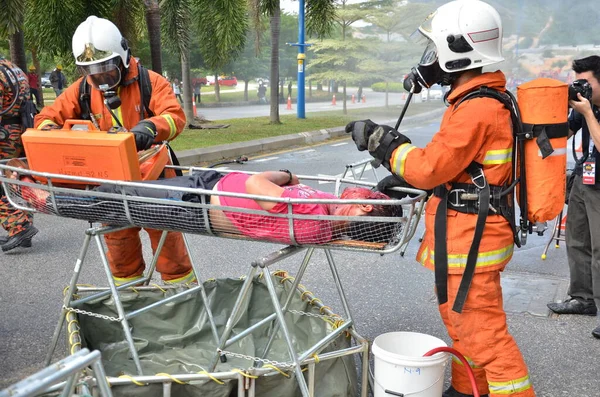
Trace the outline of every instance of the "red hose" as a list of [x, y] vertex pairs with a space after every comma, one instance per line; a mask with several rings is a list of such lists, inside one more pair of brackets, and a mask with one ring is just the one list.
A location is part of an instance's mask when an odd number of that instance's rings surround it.
[[464, 356], [458, 351], [452, 348], [448, 347], [437, 347], [425, 353], [422, 357], [428, 357], [440, 352], [446, 352], [451, 354], [458, 358], [462, 362], [466, 369], [473, 391], [473, 397], [480, 397], [477, 387], [474, 374], [468, 362]]

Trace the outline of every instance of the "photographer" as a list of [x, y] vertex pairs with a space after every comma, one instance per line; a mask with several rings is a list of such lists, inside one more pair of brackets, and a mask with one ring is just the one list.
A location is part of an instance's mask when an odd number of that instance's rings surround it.
[[[582, 129], [583, 158], [577, 160], [573, 185], [569, 198], [566, 228], [566, 243], [570, 274], [569, 299], [561, 303], [551, 303], [547, 306], [554, 312], [560, 314], [577, 314], [595, 316], [600, 305], [600, 235], [597, 231], [600, 224], [600, 175], [598, 168], [600, 141], [600, 56], [590, 56], [573, 62], [572, 68], [577, 79], [569, 88], [569, 104], [573, 109], [569, 117], [569, 127], [571, 135]], [[600, 340], [600, 321], [591, 334]]]

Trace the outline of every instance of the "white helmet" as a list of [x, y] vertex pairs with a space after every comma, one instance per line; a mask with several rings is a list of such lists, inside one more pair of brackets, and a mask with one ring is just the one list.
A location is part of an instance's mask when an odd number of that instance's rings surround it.
[[456, 0], [443, 5], [428, 17], [418, 29], [419, 33], [429, 39], [427, 46], [420, 63], [423, 67], [431, 64], [437, 60], [441, 69], [449, 73], [482, 67], [504, 61], [502, 50], [502, 24], [501, 19], [497, 11], [487, 3], [477, 0]]
[[120, 82], [121, 76], [120, 64], [128, 68], [130, 58], [129, 49], [126, 41], [122, 36], [119, 30], [111, 21], [94, 16], [90, 16], [77, 27], [72, 39], [72, 49], [76, 64], [84, 75], [90, 77], [91, 83], [99, 89], [104, 90], [113, 88]]

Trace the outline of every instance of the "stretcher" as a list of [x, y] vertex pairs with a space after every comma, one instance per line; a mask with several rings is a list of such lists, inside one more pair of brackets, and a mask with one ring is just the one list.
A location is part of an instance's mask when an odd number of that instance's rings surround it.
[[[362, 360], [361, 397], [367, 394], [368, 343], [354, 330], [354, 323], [332, 252], [340, 250], [382, 254], [404, 251], [414, 234], [424, 207], [426, 193], [416, 189], [394, 188], [407, 194], [402, 200], [338, 200], [277, 198], [181, 187], [159, 186], [141, 182], [117, 181], [32, 171], [0, 162], [0, 181], [10, 203], [19, 209], [103, 224], [86, 229], [82, 247], [76, 260], [72, 277], [65, 293], [60, 319], [55, 330], [46, 362], [50, 363], [66, 319], [83, 315], [120, 323], [132, 370], [123, 378], [108, 378], [110, 385], [191, 382], [206, 379], [238, 379], [238, 396], [251, 395], [256, 377], [271, 376], [278, 371], [285, 371], [295, 379], [299, 393], [304, 397], [315, 396], [314, 372], [321, 353], [334, 357], [359, 354]], [[189, 253], [188, 234], [265, 242], [284, 245], [262, 258], [252, 261], [224, 326], [218, 326], [210, 308], [214, 305], [207, 294], [200, 267], [190, 254], [192, 267], [198, 283], [165, 295], [164, 299], [127, 311], [121, 298], [133, 289], [149, 288], [153, 272], [168, 231], [182, 232]], [[205, 307], [208, 331], [211, 341], [209, 364], [203, 374], [164, 374], [157, 376], [146, 373], [130, 327], [130, 321], [152, 310], [187, 299], [196, 295]], [[317, 341], [299, 350], [294, 341], [297, 337], [290, 329], [290, 316], [303, 316], [312, 314], [290, 309], [297, 291], [302, 291], [301, 280], [315, 250], [323, 250], [344, 311], [336, 321], [337, 326]], [[143, 279], [117, 286], [112, 277], [101, 238], [104, 234], [132, 227], [153, 228], [164, 232]], [[326, 204], [366, 204], [402, 207], [401, 215], [392, 217], [368, 216], [303, 215], [292, 213], [293, 206], [301, 203]], [[211, 210], [266, 216], [284, 231], [274, 238], [249, 237], [211, 219]], [[272, 312], [241, 330], [236, 327], [247, 306], [253, 281], [258, 275], [263, 279], [272, 305]], [[77, 284], [91, 241], [96, 243], [107, 278], [108, 287], [87, 289]], [[284, 213], [273, 214], [263, 211], [212, 205], [208, 198], [212, 195], [240, 197], [282, 203], [289, 209]], [[285, 280], [290, 283], [289, 291], [283, 294], [277, 290], [277, 274], [268, 270], [271, 265], [304, 252], [298, 274]], [[300, 181], [307, 184], [322, 182], [332, 184], [334, 193], [339, 196], [344, 187], [374, 187], [374, 183], [351, 179], [331, 177], [299, 176]], [[267, 332], [267, 343], [252, 355], [236, 353], [234, 346], [256, 332]], [[141, 188], [159, 192], [165, 189], [194, 197], [193, 201], [176, 200], [126, 194]], [[108, 298], [114, 303], [115, 315], [109, 316], [82, 309], [88, 303]], [[271, 359], [270, 352], [276, 340], [284, 346], [287, 353], [286, 361]], [[246, 363], [241, 374], [222, 369], [224, 364], [231, 359], [240, 359]], [[351, 335], [355, 345], [336, 350], [337, 342], [342, 335]], [[168, 166], [177, 171], [188, 173], [211, 170], [205, 168]], [[117, 193], [106, 193], [92, 188], [80, 189], [86, 186], [112, 186]], [[69, 320], [67, 330], [70, 342], [78, 340], [76, 333], [72, 338]], [[347, 225], [341, 233], [331, 226], [340, 223]], [[325, 306], [316, 315], [332, 315]], [[309, 373], [306, 380], [302, 370], [307, 368]], [[43, 185], [34, 181], [47, 181]], [[307, 295], [301, 292], [301, 300]]]

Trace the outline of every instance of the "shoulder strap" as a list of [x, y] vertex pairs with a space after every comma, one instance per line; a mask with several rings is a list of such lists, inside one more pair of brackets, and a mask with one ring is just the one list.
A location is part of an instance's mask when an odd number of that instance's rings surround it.
[[91, 115], [91, 88], [87, 82], [87, 78], [84, 76], [79, 86], [79, 94], [78, 99], [80, 110], [80, 118], [84, 120], [89, 120]]
[[[140, 97], [144, 108], [148, 117], [154, 117], [154, 112], [150, 108], [150, 101], [152, 94], [152, 87], [151, 83], [148, 69], [138, 63], [138, 70], [140, 93]], [[145, 118], [142, 113], [141, 120]]]
[[[10, 89], [13, 94], [13, 99], [9, 106], [4, 110], [0, 109], [0, 117], [12, 110], [16, 104], [18, 100], [20, 91], [18, 85], [18, 77], [14, 71], [10, 68], [4, 64], [0, 64], [0, 68], [6, 79], [6, 81]], [[12, 79], [10, 75], [12, 75]]]

